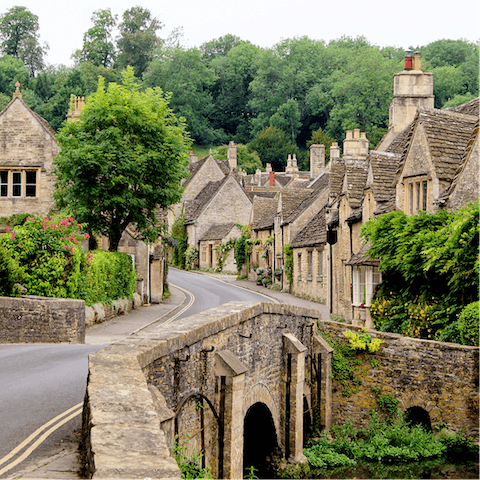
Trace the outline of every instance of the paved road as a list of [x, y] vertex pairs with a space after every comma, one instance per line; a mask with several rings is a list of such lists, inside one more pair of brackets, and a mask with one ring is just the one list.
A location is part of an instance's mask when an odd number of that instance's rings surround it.
[[[141, 308], [104, 324], [87, 329], [86, 345], [0, 345], [0, 478], [7, 478], [59, 450], [61, 439], [73, 436], [73, 430], [80, 428], [81, 417], [78, 413], [80, 406], [37, 434], [28, 444], [32, 445], [36, 439], [72, 414], [72, 418], [40, 444], [28, 458], [7, 471], [8, 465], [23, 455], [27, 446], [5, 460], [9, 453], [43, 425], [83, 401], [88, 365], [88, 354], [96, 351], [103, 347], [149, 325], [153, 328], [169, 318], [169, 312], [177, 312], [193, 298], [193, 302], [179, 317], [187, 316], [233, 301], [275, 301], [260, 292], [255, 292], [233, 285], [235, 276], [220, 276], [216, 278], [170, 269], [169, 280], [172, 285], [172, 299], [164, 304]], [[64, 478], [73, 478], [65, 475], [60, 475]]]

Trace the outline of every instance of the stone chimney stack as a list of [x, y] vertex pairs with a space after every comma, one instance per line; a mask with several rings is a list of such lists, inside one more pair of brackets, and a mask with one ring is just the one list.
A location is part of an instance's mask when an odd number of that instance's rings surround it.
[[369, 142], [366, 136], [365, 132], [360, 132], [360, 129], [355, 129], [353, 130], [348, 130], [346, 133], [346, 137], [343, 143], [343, 157], [346, 158], [348, 157], [358, 159], [364, 159], [368, 156], [369, 148]]
[[321, 144], [314, 144], [310, 146], [310, 177], [315, 178], [322, 173], [325, 169], [325, 145]]
[[67, 115], [67, 121], [75, 121], [79, 119], [80, 115], [85, 103], [85, 97], [81, 96], [76, 96], [72, 95], [71, 98], [70, 105], [70, 109]]
[[271, 163], [266, 163], [266, 173], [268, 173], [272, 172], [272, 170]]
[[337, 142], [333, 142], [330, 148], [330, 163], [335, 160], [339, 160], [340, 158], [340, 147], [339, 147]]
[[198, 156], [193, 153], [195, 152], [191, 151], [189, 155], [190, 161], [190, 163], [194, 163], [194, 162], [198, 161]]
[[257, 185], [257, 186], [261, 187], [262, 185], [262, 181], [261, 177], [262, 173], [260, 169], [257, 169], [255, 174], [254, 176], [254, 180]]
[[228, 147], [227, 157], [230, 169], [232, 170], [237, 167], [237, 147], [232, 140], [231, 142], [230, 140]]
[[408, 51], [405, 58], [405, 70], [394, 75], [394, 96], [389, 111], [389, 128], [393, 128], [393, 133], [397, 134], [404, 130], [413, 120], [416, 114], [418, 107], [434, 108], [433, 81], [433, 73], [429, 73], [421, 71], [421, 59], [420, 52], [413, 52], [413, 66], [412, 63], [412, 54]]
[[291, 154], [289, 154], [287, 160], [287, 166], [285, 170], [285, 173], [289, 173], [291, 174], [296, 173], [300, 170], [298, 168], [296, 154], [293, 154], [293, 159]]

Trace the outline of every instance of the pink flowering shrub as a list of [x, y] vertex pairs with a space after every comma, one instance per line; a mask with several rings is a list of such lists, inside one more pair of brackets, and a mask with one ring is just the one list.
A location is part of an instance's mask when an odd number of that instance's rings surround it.
[[88, 257], [81, 247], [81, 241], [88, 239], [88, 234], [83, 234], [73, 218], [39, 216], [37, 217], [27, 217], [23, 225], [10, 228], [6, 227], [6, 232], [0, 235], [0, 243], [9, 253], [19, 267], [22, 285], [27, 288], [29, 295], [34, 295], [67, 298], [75, 298], [79, 279], [83, 268], [88, 265]]

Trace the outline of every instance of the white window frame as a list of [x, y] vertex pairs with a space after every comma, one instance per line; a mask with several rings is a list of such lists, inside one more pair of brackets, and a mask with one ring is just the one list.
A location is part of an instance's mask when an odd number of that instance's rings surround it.
[[365, 265], [361, 265], [357, 266], [353, 266], [353, 306], [361, 306], [365, 291], [365, 301], [364, 306], [369, 307], [371, 304], [372, 298], [377, 286], [382, 282], [381, 274], [377, 266]]

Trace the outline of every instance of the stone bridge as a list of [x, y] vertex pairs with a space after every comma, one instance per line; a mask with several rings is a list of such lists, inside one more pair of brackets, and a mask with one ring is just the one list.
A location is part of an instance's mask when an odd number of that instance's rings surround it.
[[203, 453], [203, 464], [211, 466], [213, 478], [242, 478], [246, 467], [250, 465], [265, 468], [265, 458], [276, 455], [295, 462], [304, 461], [302, 450], [304, 435], [314, 424], [322, 429], [351, 417], [359, 425], [367, 421], [372, 407], [377, 407], [371, 385], [381, 386], [383, 393], [395, 394], [404, 410], [420, 411], [431, 425], [445, 423], [456, 431], [464, 426], [478, 439], [478, 348], [410, 339], [392, 334], [370, 333], [385, 339], [376, 364], [365, 366], [363, 385], [348, 399], [331, 378], [333, 349], [317, 334], [318, 327], [340, 337], [348, 326], [334, 322], [319, 322], [319, 311], [269, 303], [233, 302], [175, 322], [159, 330], [154, 334], [138, 334], [91, 355], [83, 422], [83, 448], [89, 478], [180, 478], [180, 472], [171, 454], [175, 438], [190, 452]]

